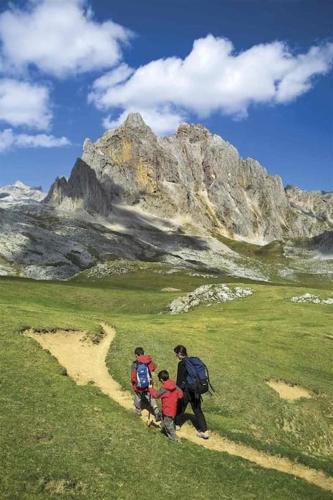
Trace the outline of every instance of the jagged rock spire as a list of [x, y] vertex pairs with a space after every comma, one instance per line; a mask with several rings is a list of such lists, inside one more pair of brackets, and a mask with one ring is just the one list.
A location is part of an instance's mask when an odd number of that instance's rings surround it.
[[126, 119], [123, 124], [124, 127], [133, 128], [147, 128], [148, 126], [143, 119], [140, 113], [136, 112], [132, 112], [130, 113], [129, 113]]

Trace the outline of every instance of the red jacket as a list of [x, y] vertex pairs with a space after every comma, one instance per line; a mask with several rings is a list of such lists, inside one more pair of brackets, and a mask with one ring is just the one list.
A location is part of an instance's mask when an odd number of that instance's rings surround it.
[[177, 401], [183, 398], [183, 391], [176, 385], [175, 381], [169, 379], [163, 383], [162, 382], [161, 388], [158, 392], [155, 388], [149, 388], [149, 391], [152, 397], [156, 398], [160, 398], [162, 401], [162, 412], [163, 416], [175, 417], [177, 413]]
[[149, 355], [142, 355], [138, 356], [137, 360], [133, 362], [131, 369], [131, 382], [134, 392], [143, 392], [147, 391], [145, 389], [141, 389], [137, 387], [137, 370], [136, 372], [137, 363], [143, 363], [147, 365], [151, 373], [155, 371], [157, 367], [157, 365], [152, 361], [152, 357]]

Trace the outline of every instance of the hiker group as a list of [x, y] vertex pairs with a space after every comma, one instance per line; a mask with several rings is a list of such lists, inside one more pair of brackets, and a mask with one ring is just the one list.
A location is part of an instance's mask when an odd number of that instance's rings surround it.
[[[195, 426], [198, 431], [197, 435], [204, 439], [209, 439], [206, 420], [201, 407], [203, 394], [213, 389], [210, 383], [208, 369], [200, 358], [188, 356], [186, 346], [178, 345], [173, 349], [178, 359], [177, 376], [176, 381], [170, 379], [168, 370], [159, 371], [158, 376], [161, 386], [157, 391], [153, 386], [152, 374], [157, 368], [150, 355], [145, 355], [143, 347], [137, 347], [134, 352], [136, 358], [131, 367], [131, 382], [134, 393], [134, 405], [136, 414], [140, 417], [142, 409], [146, 409], [155, 416], [155, 422], [161, 422], [161, 431], [172, 440], [177, 440], [176, 432], [186, 420], [185, 412], [187, 405], [191, 405], [195, 418]], [[162, 411], [158, 407], [156, 399], [161, 399]]]

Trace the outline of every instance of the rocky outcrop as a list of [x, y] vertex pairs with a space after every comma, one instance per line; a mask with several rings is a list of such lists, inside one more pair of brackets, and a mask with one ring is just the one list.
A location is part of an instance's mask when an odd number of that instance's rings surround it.
[[199, 287], [186, 295], [173, 300], [169, 305], [169, 310], [171, 314], [178, 314], [186, 312], [193, 308], [202, 304], [210, 305], [214, 303], [223, 303], [247, 297], [253, 294], [253, 290], [251, 288], [231, 287], [224, 284], [207, 284]]
[[54, 206], [70, 208], [82, 207], [105, 215], [111, 212], [113, 205], [122, 204], [136, 206], [147, 213], [174, 220], [192, 230], [263, 244], [277, 239], [314, 236], [332, 227], [333, 194], [306, 193], [294, 188], [284, 189], [281, 177], [268, 175], [267, 171], [255, 160], [241, 158], [233, 146], [201, 125], [181, 124], [174, 136], [158, 138], [137, 113], [131, 113], [121, 126], [107, 132], [94, 143], [87, 139], [84, 144], [82, 159], [76, 164], [68, 181], [59, 178], [52, 187], [46, 201]]
[[295, 303], [307, 303], [320, 304], [333, 305], [333, 297], [325, 299], [321, 299], [321, 298], [315, 295], [308, 293], [306, 293], [300, 296], [293, 296], [290, 300]]

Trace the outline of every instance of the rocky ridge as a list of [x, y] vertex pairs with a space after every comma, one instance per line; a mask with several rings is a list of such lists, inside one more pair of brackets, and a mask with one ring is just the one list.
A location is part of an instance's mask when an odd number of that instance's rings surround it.
[[138, 207], [148, 214], [175, 220], [194, 230], [223, 235], [235, 239], [262, 244], [278, 239], [311, 237], [333, 228], [333, 194], [317, 192], [307, 193], [295, 188], [284, 189], [281, 177], [268, 175], [266, 169], [253, 159], [242, 159], [234, 147], [217, 135], [211, 134], [204, 126], [184, 124], [180, 125], [175, 136], [157, 137], [137, 113], [131, 113], [122, 125], [107, 132], [94, 143], [88, 139], [84, 142], [82, 159], [76, 164], [68, 181], [63, 178], [57, 179], [45, 201], [53, 206], [68, 208], [84, 207], [104, 215], [112, 214], [113, 205], [122, 204]]
[[[284, 189], [280, 177], [269, 176], [265, 169], [255, 160], [241, 158], [233, 146], [200, 125], [182, 124], [174, 136], [162, 138], [155, 136], [139, 115], [134, 113], [118, 128], [108, 131], [94, 143], [88, 139], [84, 142], [82, 158], [76, 161], [69, 179], [62, 177], [57, 179], [46, 196], [37, 188], [30, 188], [18, 182], [13, 186], [0, 187], [0, 275], [14, 275], [42, 279], [66, 279], [88, 268], [99, 277], [110, 274], [108, 262], [117, 259], [162, 262], [176, 269], [187, 269], [192, 272], [224, 274], [256, 280], [283, 279], [297, 280], [297, 275], [305, 272], [328, 277], [333, 275], [332, 193], [306, 193], [292, 186]], [[247, 240], [264, 246], [248, 245]]]

